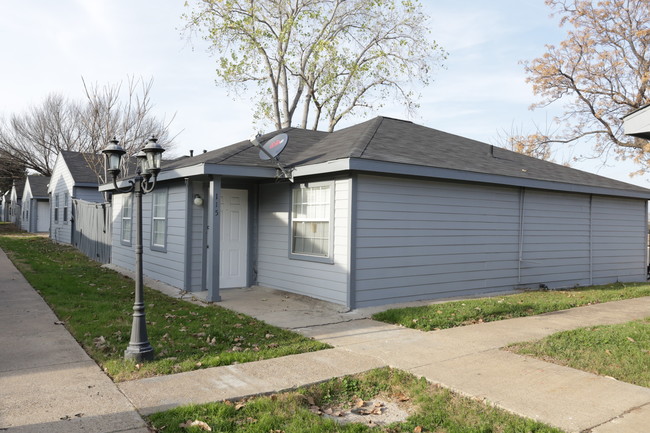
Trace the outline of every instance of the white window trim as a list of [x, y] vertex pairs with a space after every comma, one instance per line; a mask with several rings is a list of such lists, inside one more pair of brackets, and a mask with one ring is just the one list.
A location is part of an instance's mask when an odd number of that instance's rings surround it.
[[56, 193], [58, 194], [55, 194], [54, 216], [54, 222], [57, 223], [59, 222], [59, 212], [60, 198], [60, 194]]
[[[169, 202], [168, 191], [167, 189], [162, 189], [153, 192], [152, 195], [151, 206], [152, 204], [151, 213], [151, 231], [150, 248], [154, 251], [167, 252], [168, 217]], [[155, 222], [158, 221], [163, 221], [164, 223], [163, 244], [155, 244], [154, 241], [155, 237], [154, 234]], [[156, 198], [165, 196], [165, 207], [163, 216], [156, 216], [155, 212], [156, 206]]]
[[[121, 217], [120, 236], [120, 244], [127, 246], [132, 246], [133, 218], [133, 194], [124, 194], [123, 197], [121, 212], [120, 219]], [[128, 232], [128, 239], [125, 238], [124, 222], [126, 220], [130, 221], [130, 226]], [[129, 208], [129, 216], [125, 218], [124, 212], [125, 208]], [[125, 206], [128, 202], [129, 206]]]
[[[323, 182], [307, 182], [294, 185], [290, 193], [289, 228], [289, 246], [288, 250], [290, 259], [310, 261], [330, 264], [334, 264], [334, 223], [335, 201], [335, 181], [325, 181]], [[329, 186], [329, 192], [330, 201], [329, 210], [329, 219], [328, 248], [328, 256], [323, 256], [313, 255], [302, 253], [293, 253], [294, 223], [293, 209], [294, 193], [295, 188], [302, 188], [321, 187], [323, 186]], [[300, 221], [308, 221], [305, 219], [300, 219]]]
[[67, 224], [69, 219], [68, 210], [69, 193], [65, 191], [64, 195], [63, 212], [63, 224]]

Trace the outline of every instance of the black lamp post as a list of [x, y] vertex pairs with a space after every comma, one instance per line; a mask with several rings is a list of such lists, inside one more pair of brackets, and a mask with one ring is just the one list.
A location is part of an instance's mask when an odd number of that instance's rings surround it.
[[119, 141], [114, 138], [102, 152], [106, 157], [107, 170], [112, 177], [114, 188], [120, 193], [135, 192], [136, 210], [135, 279], [135, 301], [133, 307], [133, 320], [132, 324], [130, 342], [124, 354], [125, 359], [132, 359], [136, 361], [152, 360], [154, 356], [154, 349], [148, 341], [144, 301], [142, 258], [143, 251], [142, 240], [142, 195], [153, 191], [155, 187], [157, 176], [160, 171], [162, 154], [164, 150], [157, 142], [156, 137], [151, 137], [146, 145], [136, 156], [138, 162], [134, 179], [128, 180], [129, 186], [125, 188], [118, 187], [116, 178], [120, 175], [121, 158], [127, 152], [119, 145]]

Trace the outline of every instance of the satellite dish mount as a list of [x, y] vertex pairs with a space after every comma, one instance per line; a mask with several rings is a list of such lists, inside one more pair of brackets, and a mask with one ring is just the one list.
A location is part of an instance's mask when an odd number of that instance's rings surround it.
[[250, 138], [251, 143], [260, 150], [259, 154], [260, 160], [270, 160], [274, 162], [276, 166], [289, 181], [293, 182], [293, 177], [291, 173], [291, 169], [287, 170], [281, 163], [278, 158], [278, 156], [284, 149], [288, 141], [288, 135], [285, 133], [278, 134], [273, 137], [264, 143], [264, 145], [260, 144], [259, 139], [262, 135], [258, 133]]

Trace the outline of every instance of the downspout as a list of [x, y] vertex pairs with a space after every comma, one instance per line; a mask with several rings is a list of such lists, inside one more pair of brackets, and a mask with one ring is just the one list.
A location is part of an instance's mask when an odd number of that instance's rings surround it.
[[593, 285], [593, 196], [594, 195], [590, 194], [589, 199], [589, 285]]
[[522, 187], [520, 190], [519, 205], [519, 234], [518, 257], [518, 284], [521, 284], [522, 280], [521, 276], [523, 257], [524, 235], [524, 214], [525, 206], [524, 208], [525, 194], [525, 188]]
[[358, 177], [357, 175], [352, 175], [350, 179], [350, 191], [348, 207], [348, 216], [349, 220], [348, 229], [348, 243], [349, 247], [348, 256], [348, 281], [347, 288], [348, 292], [347, 297], [347, 307], [351, 310], [356, 308], [356, 252], [357, 218]]
[[645, 244], [643, 247], [645, 254], [645, 266], [644, 271], [646, 275], [646, 280], [648, 273], [648, 266], [650, 266], [650, 254], [648, 254], [648, 244], [650, 243], [650, 239], [648, 239], [648, 202], [646, 199], [645, 206], [645, 211], [643, 214], [643, 223], [645, 227]]
[[184, 269], [184, 285], [183, 289], [187, 291], [192, 291], [191, 282], [191, 265], [192, 259], [191, 255], [192, 249], [192, 213], [193, 201], [192, 186], [189, 178], [184, 178], [185, 184], [186, 205], [185, 216], [186, 225], [185, 228]]

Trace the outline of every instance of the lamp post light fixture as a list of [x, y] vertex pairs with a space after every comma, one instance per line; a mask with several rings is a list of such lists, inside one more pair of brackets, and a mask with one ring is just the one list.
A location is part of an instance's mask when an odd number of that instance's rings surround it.
[[121, 158], [126, 152], [119, 144], [118, 140], [114, 138], [102, 152], [105, 156], [107, 169], [111, 176], [114, 188], [119, 193], [129, 193], [134, 192], [136, 205], [136, 233], [135, 256], [135, 299], [133, 307], [133, 317], [130, 342], [124, 354], [124, 359], [132, 359], [136, 361], [143, 361], [152, 360], [154, 356], [154, 349], [148, 341], [144, 301], [142, 257], [143, 253], [142, 238], [142, 195], [153, 191], [155, 187], [157, 176], [160, 171], [162, 155], [164, 148], [158, 144], [156, 137], [151, 137], [146, 145], [136, 156], [137, 161], [136, 176], [128, 180], [129, 186], [121, 189], [117, 184], [117, 179], [121, 171]]

